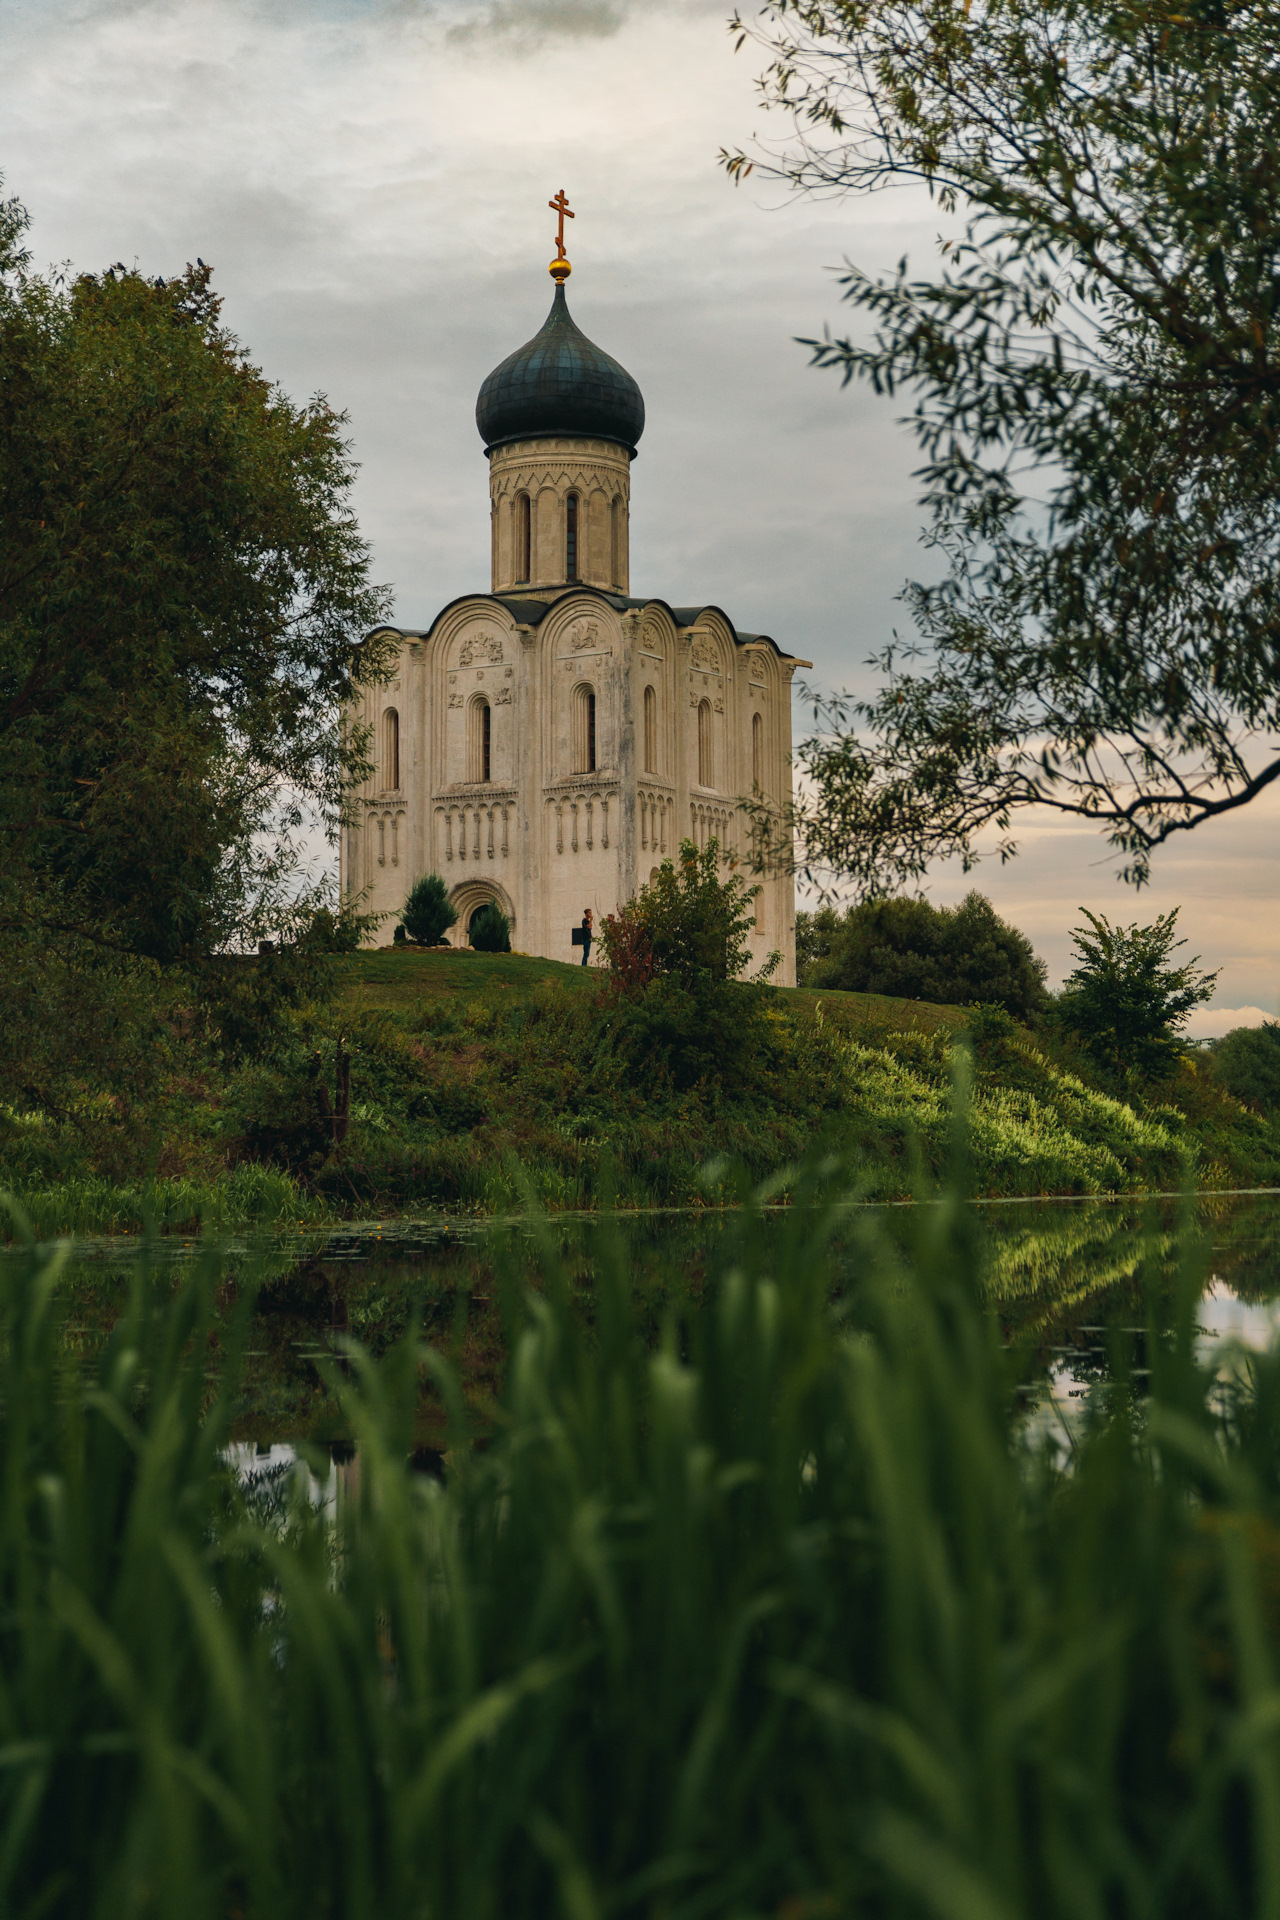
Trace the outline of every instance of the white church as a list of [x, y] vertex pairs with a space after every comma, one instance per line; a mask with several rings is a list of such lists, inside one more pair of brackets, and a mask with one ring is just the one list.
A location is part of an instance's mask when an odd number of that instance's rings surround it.
[[[629, 592], [630, 478], [646, 416], [636, 380], [578, 329], [567, 308], [562, 212], [553, 304], [542, 329], [483, 380], [475, 415], [490, 467], [492, 589], [451, 600], [427, 629], [387, 628], [399, 648], [393, 679], [367, 691], [358, 713], [373, 733], [376, 771], [357, 796], [358, 819], [341, 834], [341, 886], [353, 904], [398, 917], [410, 888], [427, 872], [443, 875], [459, 917], [451, 938], [464, 946], [471, 916], [492, 901], [508, 916], [514, 949], [563, 961], [580, 959], [570, 935], [590, 907], [597, 925], [648, 881], [685, 838], [703, 848], [710, 839], [752, 881], [746, 797], [778, 805], [791, 797], [791, 675], [803, 665], [767, 636], [740, 631], [718, 606], [677, 606]], [[773, 860], [756, 903], [753, 961], [781, 949], [780, 984], [795, 984], [794, 891], [785, 863]]]

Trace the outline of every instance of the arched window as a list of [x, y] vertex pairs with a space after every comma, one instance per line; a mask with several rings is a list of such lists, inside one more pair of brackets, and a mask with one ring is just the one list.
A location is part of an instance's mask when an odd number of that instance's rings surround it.
[[656, 692], [650, 684], [644, 687], [643, 704], [644, 750], [644, 772], [652, 774], [657, 774], [657, 707]]
[[620, 590], [625, 586], [624, 548], [624, 506], [621, 498], [616, 495], [611, 504], [611, 577], [613, 585]]
[[383, 714], [382, 731], [382, 744], [381, 783], [384, 790], [398, 789], [400, 783], [399, 721], [397, 709], [386, 709]]
[[526, 584], [531, 578], [531, 502], [528, 493], [521, 493], [516, 499], [516, 580]]
[[752, 768], [753, 790], [763, 791], [763, 722], [762, 717], [758, 712], [753, 715], [752, 724]]
[[468, 734], [468, 779], [473, 782], [489, 782], [491, 778], [491, 713], [489, 701], [482, 696], [476, 696], [470, 704]]
[[578, 579], [579, 503], [579, 496], [574, 492], [570, 492], [566, 500], [565, 576], [568, 583], [575, 583]]
[[701, 787], [709, 788], [714, 786], [713, 742], [712, 727], [712, 710], [710, 700], [704, 699], [699, 702], [697, 713], [698, 773], [698, 782]]
[[581, 683], [573, 689], [573, 772], [594, 772], [597, 766], [596, 713], [596, 694], [590, 686]]

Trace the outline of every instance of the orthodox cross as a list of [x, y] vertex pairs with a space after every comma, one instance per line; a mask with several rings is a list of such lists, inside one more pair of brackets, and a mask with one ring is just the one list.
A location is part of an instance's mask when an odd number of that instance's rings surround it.
[[558, 214], [557, 259], [566, 259], [564, 247], [564, 220], [566, 216], [571, 219], [577, 216], [570, 208], [563, 188], [561, 188], [555, 197], [548, 202], [549, 207]]

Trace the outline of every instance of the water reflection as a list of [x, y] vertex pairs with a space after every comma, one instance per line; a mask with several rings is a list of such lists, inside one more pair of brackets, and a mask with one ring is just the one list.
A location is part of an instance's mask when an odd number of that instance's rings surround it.
[[[215, 1381], [233, 1325], [243, 1277], [252, 1269], [260, 1282], [233, 1427], [238, 1472], [264, 1502], [286, 1487], [300, 1441], [330, 1458], [309, 1491], [318, 1504], [332, 1503], [351, 1467], [350, 1444], [337, 1395], [345, 1334], [381, 1355], [414, 1323], [456, 1360], [474, 1411], [482, 1425], [499, 1387], [504, 1359], [493, 1222], [453, 1219], [349, 1228], [331, 1234], [236, 1241], [220, 1249], [216, 1323], [209, 1343], [208, 1374]], [[1171, 1325], [1179, 1273], [1192, 1261], [1202, 1278], [1197, 1337], [1204, 1355], [1227, 1342], [1268, 1345], [1280, 1323], [1280, 1194], [1201, 1196], [1189, 1202], [1001, 1202], [977, 1210], [986, 1293], [1005, 1339], [1019, 1350], [1026, 1398], [1069, 1417], [1110, 1374], [1118, 1352], [1137, 1392], [1146, 1376], [1149, 1315], [1158, 1328]], [[622, 1225], [640, 1328], [655, 1335], [674, 1287], [698, 1289], [731, 1258], [741, 1220], [731, 1212], [670, 1211], [626, 1217]], [[107, 1338], [143, 1250], [137, 1242], [99, 1241], [79, 1248], [64, 1275], [67, 1343], [88, 1355]], [[892, 1240], [911, 1231], [908, 1209], [859, 1209], [831, 1247], [836, 1285], [856, 1286], [869, 1210]], [[589, 1289], [602, 1225], [594, 1216], [556, 1216], [547, 1231], [573, 1280]], [[414, 1439], [416, 1470], [442, 1472], [443, 1407], [425, 1387]], [[519, 1280], [535, 1281], [541, 1258], [528, 1224], [508, 1221], [501, 1229], [504, 1256]], [[196, 1242], [177, 1242], [144, 1256], [177, 1267], [200, 1251]], [[777, 1213], [762, 1224], [764, 1258], [789, 1224]]]

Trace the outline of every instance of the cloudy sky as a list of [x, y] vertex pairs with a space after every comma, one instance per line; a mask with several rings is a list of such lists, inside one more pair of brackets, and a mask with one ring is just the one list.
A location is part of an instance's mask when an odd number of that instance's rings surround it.
[[[265, 370], [297, 398], [321, 390], [348, 412], [361, 471], [356, 507], [403, 621], [422, 626], [455, 594], [488, 585], [487, 472], [472, 409], [484, 373], [539, 327], [550, 301], [551, 193], [563, 185], [578, 213], [569, 230], [574, 318], [639, 379], [649, 418], [633, 478], [632, 589], [682, 603], [707, 599], [815, 664], [810, 679], [824, 688], [866, 684], [863, 660], [902, 620], [894, 597], [908, 573], [922, 570], [909, 444], [891, 405], [811, 369], [795, 338], [842, 325], [833, 271], [847, 257], [873, 270], [930, 254], [939, 224], [923, 196], [898, 192], [850, 201], [792, 200], [754, 179], [734, 189], [715, 156], [766, 129], [753, 95], [760, 54], [734, 51], [719, 0], [0, 0], [0, 171], [31, 213], [35, 260], [96, 268], [118, 259], [163, 274], [198, 256], [214, 265], [227, 319]], [[1050, 823], [1026, 831], [1018, 862], [980, 867], [975, 880], [1044, 952], [1056, 982], [1069, 964], [1068, 928], [1080, 903], [1127, 921], [1179, 903], [1192, 950], [1222, 970], [1216, 1009], [1279, 1009], [1277, 796], [1161, 855], [1153, 890], [1134, 899], [1090, 836]], [[941, 871], [929, 891], [943, 902], [975, 882]]]

